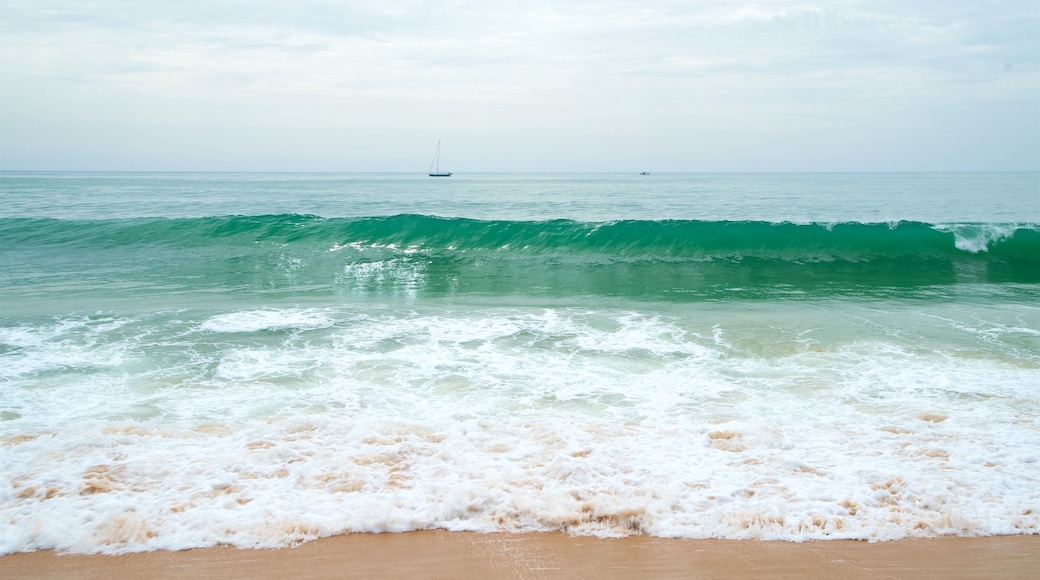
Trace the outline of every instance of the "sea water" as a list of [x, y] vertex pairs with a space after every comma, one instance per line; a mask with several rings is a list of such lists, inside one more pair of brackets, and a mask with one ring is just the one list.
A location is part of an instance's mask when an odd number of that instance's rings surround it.
[[990, 535], [1040, 533], [1040, 176], [1036, 173], [871, 174], [461, 175], [442, 180], [403, 174], [100, 174], [0, 173], [0, 553], [46, 549], [110, 553], [209, 546], [279, 547], [333, 534], [428, 529], [788, 540]]

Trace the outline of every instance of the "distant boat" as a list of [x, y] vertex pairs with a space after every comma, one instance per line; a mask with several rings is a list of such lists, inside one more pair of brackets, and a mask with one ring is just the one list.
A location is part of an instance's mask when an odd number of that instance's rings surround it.
[[640, 174], [640, 175], [645, 176], [650, 175], [650, 173], [646, 171], [642, 171]]
[[441, 144], [439, 140], [436, 151], [428, 176], [433, 177], [449, 177], [453, 174], [450, 172], [441, 172], [439, 167], [440, 148]]

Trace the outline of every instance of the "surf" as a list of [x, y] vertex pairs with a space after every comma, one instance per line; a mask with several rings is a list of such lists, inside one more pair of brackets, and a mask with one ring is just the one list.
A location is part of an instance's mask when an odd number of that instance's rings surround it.
[[0, 244], [9, 255], [32, 260], [35, 277], [12, 279], [11, 283], [45, 292], [47, 284], [59, 284], [64, 275], [91, 278], [95, 289], [113, 290], [113, 276], [137, 294], [151, 286], [187, 292], [201, 290], [244, 295], [273, 292], [288, 295], [446, 296], [462, 294], [515, 295], [538, 298], [590, 295], [669, 300], [686, 300], [866, 294], [939, 286], [1040, 282], [1040, 225], [1030, 223], [986, 224], [982, 223], [940, 224], [907, 221], [892, 223], [807, 223], [748, 221], [650, 220], [580, 221], [562, 219], [533, 221], [487, 220], [408, 214], [359, 218], [327, 218], [310, 215], [280, 214], [276, 215], [164, 219], [72, 220], [13, 218], [0, 220]]

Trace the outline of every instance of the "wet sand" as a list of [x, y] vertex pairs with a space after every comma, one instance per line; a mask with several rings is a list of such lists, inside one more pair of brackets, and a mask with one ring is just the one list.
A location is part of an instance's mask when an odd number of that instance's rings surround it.
[[586, 578], [631, 580], [635, 578], [1023, 578], [1040, 579], [1040, 535], [900, 540], [889, 542], [826, 541], [801, 543], [715, 540], [689, 540], [636, 537], [616, 539], [571, 536], [560, 533], [532, 534], [489, 534], [427, 531], [396, 534], [353, 534], [323, 539], [291, 548], [271, 550], [244, 550], [224, 547], [173, 552], [150, 552], [117, 556], [65, 555], [49, 551], [0, 556], [0, 576], [7, 578], [190, 578], [194, 579], [265, 578]]

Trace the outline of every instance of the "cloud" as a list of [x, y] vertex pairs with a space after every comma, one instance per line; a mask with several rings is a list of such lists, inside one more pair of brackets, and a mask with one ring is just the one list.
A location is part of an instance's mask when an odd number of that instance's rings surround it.
[[[686, 145], [686, 132], [750, 131], [767, 138], [829, 123], [868, 132], [877, 124], [900, 127], [924, 117], [965, 125], [964, 112], [990, 106], [1015, 107], [1021, 116], [1036, 115], [1040, 78], [1040, 12], [1034, 2], [816, 2], [564, 1], [442, 2], [206, 1], [2, 1], [4, 43], [0, 44], [0, 112], [7, 127], [31, 127], [33, 119], [137, 123], [159, 132], [168, 123], [224, 127], [228, 134], [249, 127], [432, 132], [447, 126], [475, 141], [508, 131], [564, 129], [600, 142], [603, 134], [656, 131], [657, 141]], [[1, 136], [6, 158], [18, 154], [18, 135], [6, 130]], [[1021, 142], [1022, 128], [1007, 127]], [[872, 117], [853, 123], [849, 115]]]

